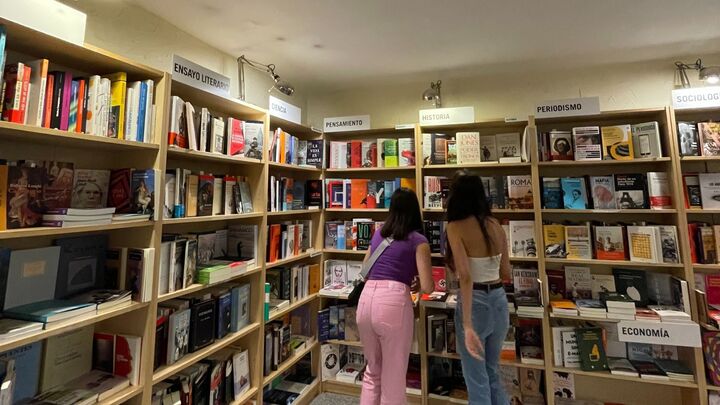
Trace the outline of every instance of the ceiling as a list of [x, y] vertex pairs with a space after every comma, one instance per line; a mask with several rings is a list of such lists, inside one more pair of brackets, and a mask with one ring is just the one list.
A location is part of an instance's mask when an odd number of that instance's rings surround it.
[[491, 73], [501, 70], [548, 69], [667, 58], [690, 55], [690, 59], [720, 51], [720, 2], [716, 0], [454, 0], [447, 1], [409, 0], [129, 0], [137, 5], [175, 24], [192, 35], [234, 56], [244, 54], [250, 59], [277, 64], [277, 73], [300, 88], [324, 90], [361, 86], [371, 82], [444, 78], [452, 75]]

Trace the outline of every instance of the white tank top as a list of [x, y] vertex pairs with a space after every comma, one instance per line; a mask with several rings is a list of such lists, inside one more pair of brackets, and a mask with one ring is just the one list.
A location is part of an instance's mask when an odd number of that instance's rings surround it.
[[500, 271], [501, 254], [495, 256], [481, 257], [468, 257], [470, 265], [470, 272], [471, 278], [474, 283], [485, 283], [497, 280], [500, 278], [499, 269]]

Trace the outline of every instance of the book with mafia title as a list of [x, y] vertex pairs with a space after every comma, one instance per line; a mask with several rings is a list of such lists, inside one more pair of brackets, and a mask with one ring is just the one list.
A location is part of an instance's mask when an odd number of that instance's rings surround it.
[[615, 197], [615, 181], [613, 175], [606, 176], [591, 176], [589, 180], [590, 192], [592, 199], [593, 209], [617, 209], [617, 205]]

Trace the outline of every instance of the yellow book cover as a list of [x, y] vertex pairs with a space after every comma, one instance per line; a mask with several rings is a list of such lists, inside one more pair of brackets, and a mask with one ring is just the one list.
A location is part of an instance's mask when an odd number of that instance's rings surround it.
[[126, 72], [119, 72], [104, 76], [111, 81], [111, 93], [109, 123], [109, 136], [118, 139], [124, 139], [124, 125], [125, 117], [127, 77]]
[[5, 164], [0, 164], [0, 230], [4, 230], [7, 229], [7, 205], [8, 175], [8, 166]]
[[558, 224], [543, 225], [543, 235], [545, 250], [545, 257], [565, 258], [565, 234], [564, 225]]
[[401, 178], [400, 180], [400, 184], [401, 188], [407, 188], [413, 191], [416, 191], [416, 183], [414, 178]]
[[602, 144], [605, 159], [610, 160], [631, 160], [634, 158], [633, 145], [630, 125], [618, 125], [614, 126], [601, 127]]
[[569, 300], [554, 300], [556, 301], [551, 301], [550, 304], [552, 308], [565, 309], [576, 309], [577, 307], [575, 303], [573, 301]]

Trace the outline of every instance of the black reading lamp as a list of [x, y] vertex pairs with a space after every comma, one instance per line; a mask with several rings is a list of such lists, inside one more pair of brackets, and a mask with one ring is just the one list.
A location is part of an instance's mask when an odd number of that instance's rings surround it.
[[441, 99], [441, 79], [436, 82], [431, 82], [430, 87], [424, 91], [422, 96], [424, 100], [433, 102], [435, 108], [439, 108], [442, 104]]
[[698, 78], [708, 84], [716, 84], [720, 82], [720, 66], [703, 66], [701, 59], [698, 58], [694, 63], [689, 64], [679, 61], [675, 62], [676, 69], [675, 74], [674, 86], [676, 89], [685, 88], [690, 88], [691, 86], [686, 70], [690, 69], [698, 71]]
[[246, 100], [244, 66], [246, 64], [255, 69], [269, 74], [275, 84], [268, 90], [270, 92], [273, 88], [288, 96], [292, 96], [295, 90], [293, 86], [288, 82], [280, 79], [279, 75], [275, 73], [275, 64], [262, 64], [258, 62], [247, 59], [243, 54], [237, 59], [240, 84], [240, 99]]

